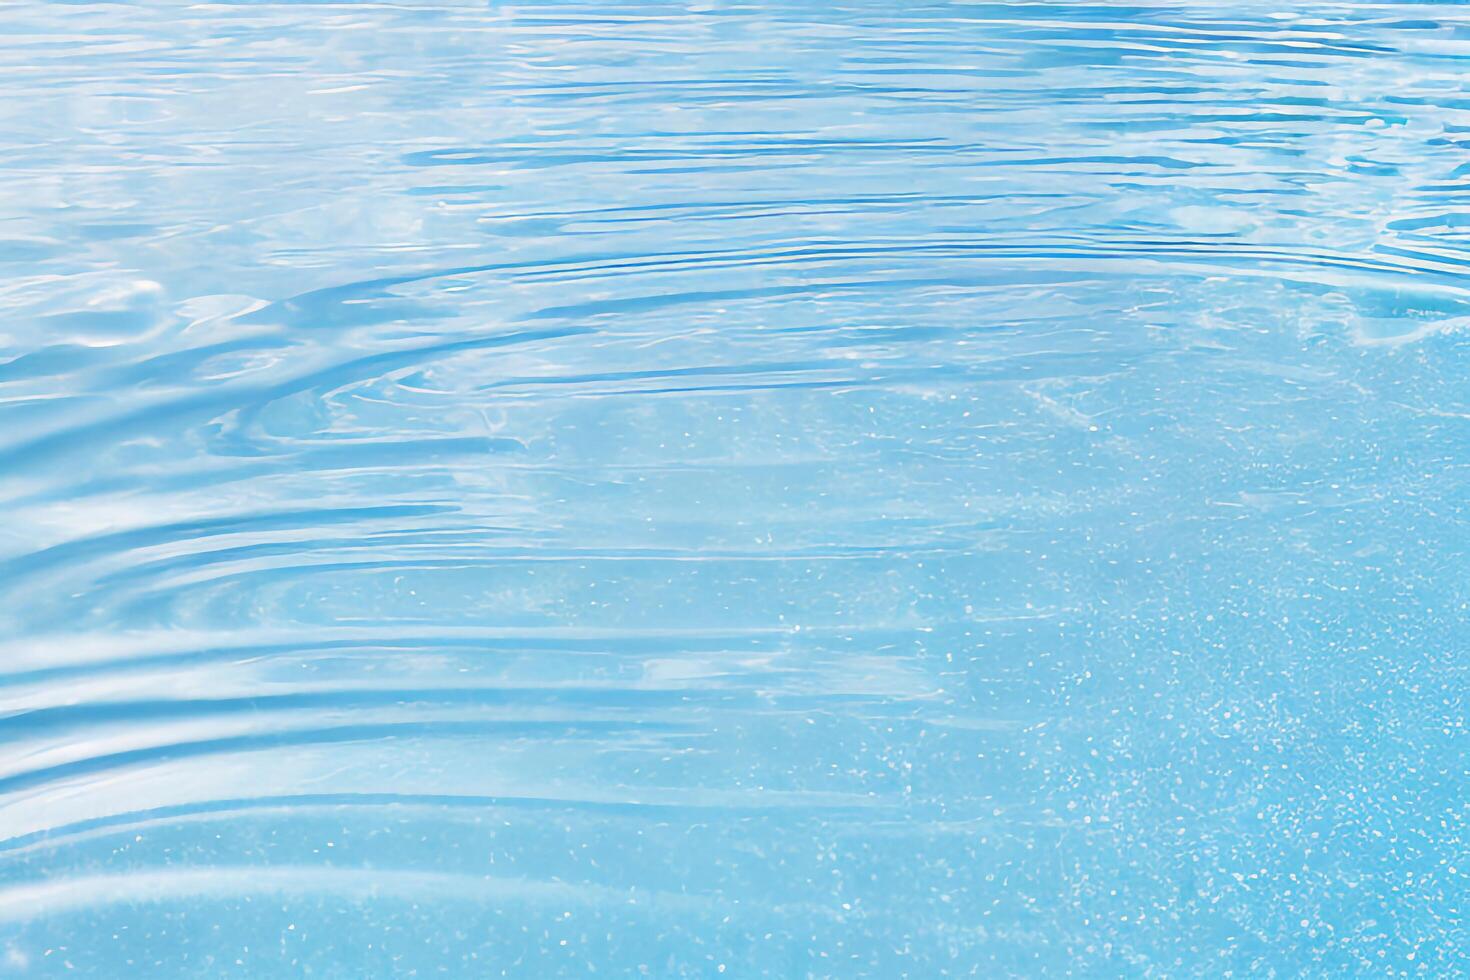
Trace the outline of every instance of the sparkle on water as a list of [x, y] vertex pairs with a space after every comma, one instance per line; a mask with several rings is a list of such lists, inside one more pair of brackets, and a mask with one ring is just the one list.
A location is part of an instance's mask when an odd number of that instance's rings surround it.
[[1409, 3], [633, 3], [16, 3], [0, 14], [0, 728], [0, 973], [46, 976], [450, 976], [1451, 975], [1470, 969], [1466, 659], [1470, 618], [1470, 6]]

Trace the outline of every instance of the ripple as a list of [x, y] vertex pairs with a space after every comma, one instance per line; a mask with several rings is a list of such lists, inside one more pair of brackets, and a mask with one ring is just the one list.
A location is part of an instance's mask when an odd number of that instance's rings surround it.
[[308, 894], [329, 895], [357, 903], [365, 900], [503, 902], [565, 906], [612, 901], [636, 904], [669, 904], [678, 909], [698, 901], [687, 897], [629, 893], [556, 883], [434, 872], [296, 867], [215, 867], [120, 875], [97, 875], [6, 887], [0, 891], [0, 919], [13, 922], [85, 908], [122, 904], [194, 901], [251, 896], [262, 897]]

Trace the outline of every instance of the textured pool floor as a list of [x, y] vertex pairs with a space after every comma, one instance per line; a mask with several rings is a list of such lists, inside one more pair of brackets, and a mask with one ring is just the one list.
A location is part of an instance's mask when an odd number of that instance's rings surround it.
[[1411, 3], [26, 4], [0, 10], [0, 973], [33, 976], [1453, 976], [1470, 971], [1466, 683], [1470, 590], [1470, 7]]

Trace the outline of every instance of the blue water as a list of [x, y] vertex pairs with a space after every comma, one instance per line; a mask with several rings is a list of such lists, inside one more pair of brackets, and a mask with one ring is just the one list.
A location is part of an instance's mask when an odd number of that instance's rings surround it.
[[1470, 7], [1411, 3], [218, 3], [30, 3], [0, 12], [0, 976], [130, 977], [613, 976], [1449, 976], [1470, 973], [1470, 735]]

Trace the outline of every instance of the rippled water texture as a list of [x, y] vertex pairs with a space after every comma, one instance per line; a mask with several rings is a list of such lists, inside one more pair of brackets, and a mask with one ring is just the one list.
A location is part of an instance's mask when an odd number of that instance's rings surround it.
[[26, 4], [0, 11], [0, 886], [0, 972], [41, 976], [619, 976], [1450, 975], [1470, 969], [1466, 700], [1470, 583], [1470, 7], [1415, 4], [844, 3], [431, 5], [275, 3]]

